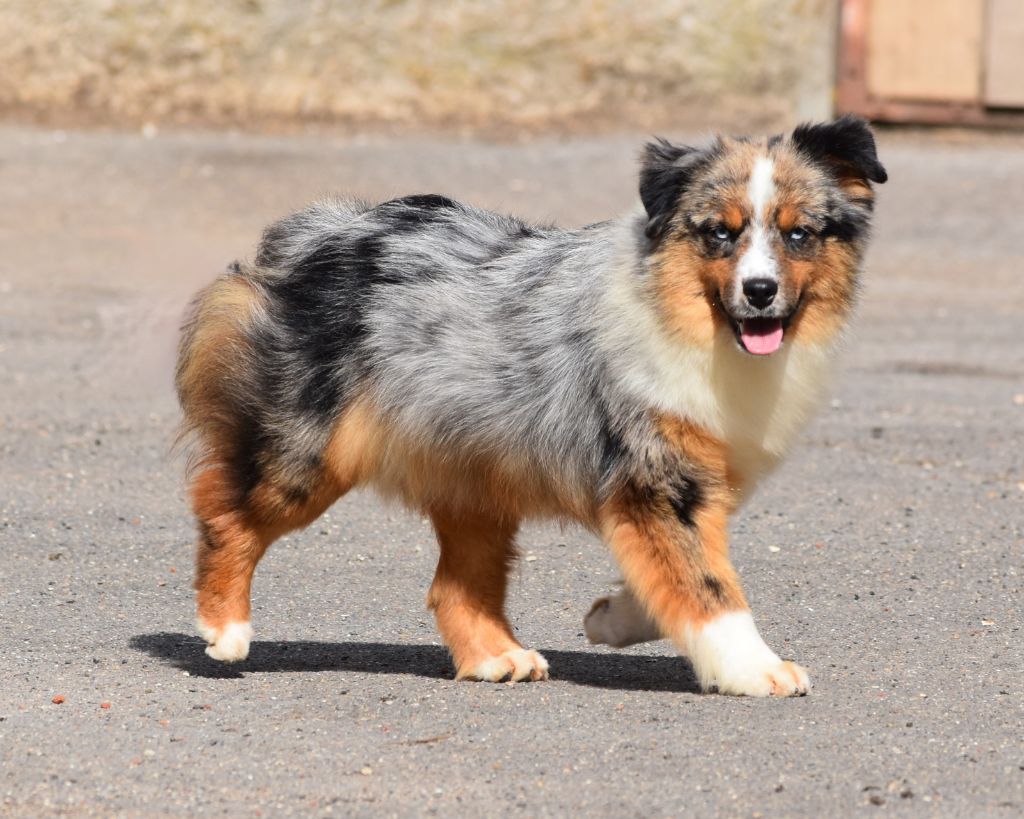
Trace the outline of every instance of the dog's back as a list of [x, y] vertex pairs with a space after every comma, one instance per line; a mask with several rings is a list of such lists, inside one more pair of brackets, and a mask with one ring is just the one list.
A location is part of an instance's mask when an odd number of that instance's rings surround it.
[[237, 264], [197, 298], [181, 344], [177, 382], [187, 426], [198, 431], [200, 459], [224, 465], [243, 492], [268, 475], [296, 496], [318, 481], [340, 418], [373, 407], [374, 426], [386, 425], [391, 450], [418, 451], [437, 489], [414, 486], [406, 468], [378, 469], [373, 478], [378, 487], [423, 507], [436, 492], [450, 493], [452, 487], [436, 480], [436, 470], [505, 469], [499, 480], [507, 482], [534, 475], [546, 511], [566, 497], [595, 495], [602, 477], [602, 451], [588, 444], [613, 435], [605, 405], [612, 400], [596, 340], [603, 280], [609, 273], [609, 245], [598, 234], [615, 230], [611, 223], [576, 231], [533, 227], [513, 218], [473, 208], [440, 196], [410, 196], [373, 207], [347, 202], [324, 202], [277, 223], [266, 230], [253, 265]]

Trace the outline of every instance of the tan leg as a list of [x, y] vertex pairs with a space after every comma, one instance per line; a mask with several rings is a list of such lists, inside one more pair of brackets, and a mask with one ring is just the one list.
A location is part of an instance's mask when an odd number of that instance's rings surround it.
[[540, 654], [524, 649], [514, 637], [504, 612], [507, 575], [515, 556], [514, 538], [517, 526], [489, 519], [485, 516], [462, 515], [435, 510], [431, 515], [440, 547], [440, 556], [435, 576], [427, 598], [428, 606], [434, 611], [440, 633], [453, 658], [457, 678], [496, 681], [508, 678], [514, 680], [538, 680], [547, 678], [548, 664]]
[[250, 591], [256, 565], [272, 542], [289, 531], [309, 524], [343, 493], [330, 483], [320, 484], [312, 496], [298, 500], [287, 496], [269, 484], [261, 484], [249, 493], [243, 508], [238, 505], [238, 492], [229, 481], [225, 469], [210, 466], [198, 475], [192, 487], [193, 502], [200, 529], [196, 557], [197, 627], [209, 644], [205, 652], [213, 658], [227, 662], [241, 661], [247, 657], [252, 634], [250, 622]]
[[804, 694], [810, 688], [806, 671], [791, 662], [783, 662], [764, 642], [756, 629], [736, 572], [728, 558], [728, 518], [735, 508], [736, 489], [742, 487], [742, 480], [730, 470], [727, 449], [721, 441], [686, 422], [665, 418], [660, 424], [665, 443], [694, 474], [684, 475], [669, 468], [627, 484], [598, 511], [598, 523], [625, 576], [626, 591], [609, 602], [600, 600], [588, 617], [588, 633], [599, 641], [615, 640], [623, 644], [660, 635], [668, 637], [689, 657], [702, 687], [725, 693], [758, 696]]
[[622, 569], [628, 586], [644, 608], [657, 632], [673, 639], [690, 660], [704, 689], [715, 688], [722, 693], [757, 696], [786, 696], [806, 693], [810, 685], [805, 671], [795, 664], [783, 661], [764, 643], [754, 624], [735, 571], [727, 557], [726, 525], [729, 508], [712, 494], [701, 501], [690, 520], [681, 520], [667, 498], [661, 499], [647, 491], [635, 492], [625, 491], [600, 510], [601, 529]]

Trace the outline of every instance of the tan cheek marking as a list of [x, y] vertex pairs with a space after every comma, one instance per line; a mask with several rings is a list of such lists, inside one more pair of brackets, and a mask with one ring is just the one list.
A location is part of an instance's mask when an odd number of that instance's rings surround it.
[[794, 298], [800, 293], [804, 292], [810, 282], [814, 272], [815, 262], [804, 260], [799, 260], [790, 262], [785, 279], [787, 283], [791, 285], [793, 290], [792, 297]]
[[794, 283], [804, 292], [805, 306], [794, 320], [789, 332], [795, 339], [809, 343], [824, 343], [834, 338], [845, 323], [852, 305], [853, 295], [853, 272], [858, 261], [853, 249], [840, 243], [828, 242], [815, 260], [793, 263], [791, 270]]
[[715, 294], [724, 290], [732, 273], [729, 260], [706, 260], [699, 255], [689, 242], [677, 241], [671, 243], [662, 250], [655, 262], [658, 266], [656, 277], [656, 292], [662, 317], [668, 330], [680, 340], [701, 346], [711, 345], [719, 327], [724, 325], [724, 320], [712, 303]]

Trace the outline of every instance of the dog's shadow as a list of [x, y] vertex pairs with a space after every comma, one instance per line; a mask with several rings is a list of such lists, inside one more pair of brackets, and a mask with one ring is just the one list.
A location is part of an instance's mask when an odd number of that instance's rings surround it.
[[[359, 642], [253, 641], [248, 659], [238, 664], [227, 665], [208, 658], [204, 652], [205, 644], [199, 638], [179, 633], [161, 632], [134, 636], [130, 641], [131, 647], [197, 677], [226, 679], [241, 678], [246, 674], [276, 672], [319, 672], [342, 671], [381, 674], [404, 674], [437, 679], [452, 679], [454, 675], [448, 654], [444, 647], [389, 643]], [[591, 652], [540, 649], [551, 665], [551, 678], [576, 684], [609, 689], [698, 693], [700, 689], [688, 662], [682, 657], [641, 656], [595, 650]]]

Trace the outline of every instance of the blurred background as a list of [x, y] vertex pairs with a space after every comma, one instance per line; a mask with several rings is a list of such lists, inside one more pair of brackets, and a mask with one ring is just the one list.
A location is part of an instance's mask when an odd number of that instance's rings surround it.
[[[1021, 816], [1024, 809], [1021, 605], [1024, 594], [1024, 343], [1024, 132], [1024, 3], [1019, 0], [380, 0], [360, 3], [311, 0], [0, 0], [0, 814], [17, 816], [378, 815], [680, 816], [853, 816], [888, 805], [905, 816]], [[672, 646], [658, 642], [618, 652], [587, 646], [580, 624], [587, 607], [619, 574], [590, 533], [541, 525], [526, 527], [508, 606], [522, 638], [552, 659], [553, 679], [542, 688], [457, 685], [423, 600], [437, 557], [429, 525], [366, 494], [352, 493], [312, 526], [275, 544], [256, 573], [254, 658], [239, 669], [212, 665], [192, 631], [192, 525], [180, 463], [170, 455], [179, 415], [171, 381], [180, 320], [189, 297], [237, 258], [251, 257], [264, 226], [328, 193], [378, 200], [410, 193], [440, 193], [540, 222], [576, 226], [630, 212], [637, 198], [637, 153], [652, 133], [697, 143], [715, 132], [764, 134], [850, 110], [872, 118], [889, 181], [880, 188], [860, 307], [830, 400], [782, 467], [735, 520], [731, 550], [768, 643], [809, 666], [816, 691], [797, 703], [764, 703], [696, 695]]]
[[229, 0], [225, 2], [137, 0], [5, 0], [0, 13], [0, 105], [46, 119], [76, 116], [90, 122], [279, 124], [306, 121], [464, 127], [563, 127], [570, 124], [639, 127], [696, 122], [707, 101], [716, 100], [716, 117], [778, 122], [804, 107], [819, 115], [828, 109], [837, 4], [828, 0], [733, 0], [712, 3], [689, 0], [567, 2], [563, 0], [489, 0], [328, 2], [324, 0]]
[[566, 2], [562, 0], [369, 0], [360, 3], [319, 0], [175, 0], [6, 0], [0, 7], [0, 110], [45, 122], [133, 125], [212, 124], [285, 128], [305, 123], [470, 129], [640, 129], [698, 126], [776, 127], [797, 118], [822, 118], [838, 107], [887, 120], [938, 122], [1010, 122], [1010, 109], [1024, 107], [1024, 6], [1016, 0], [677, 0]]

